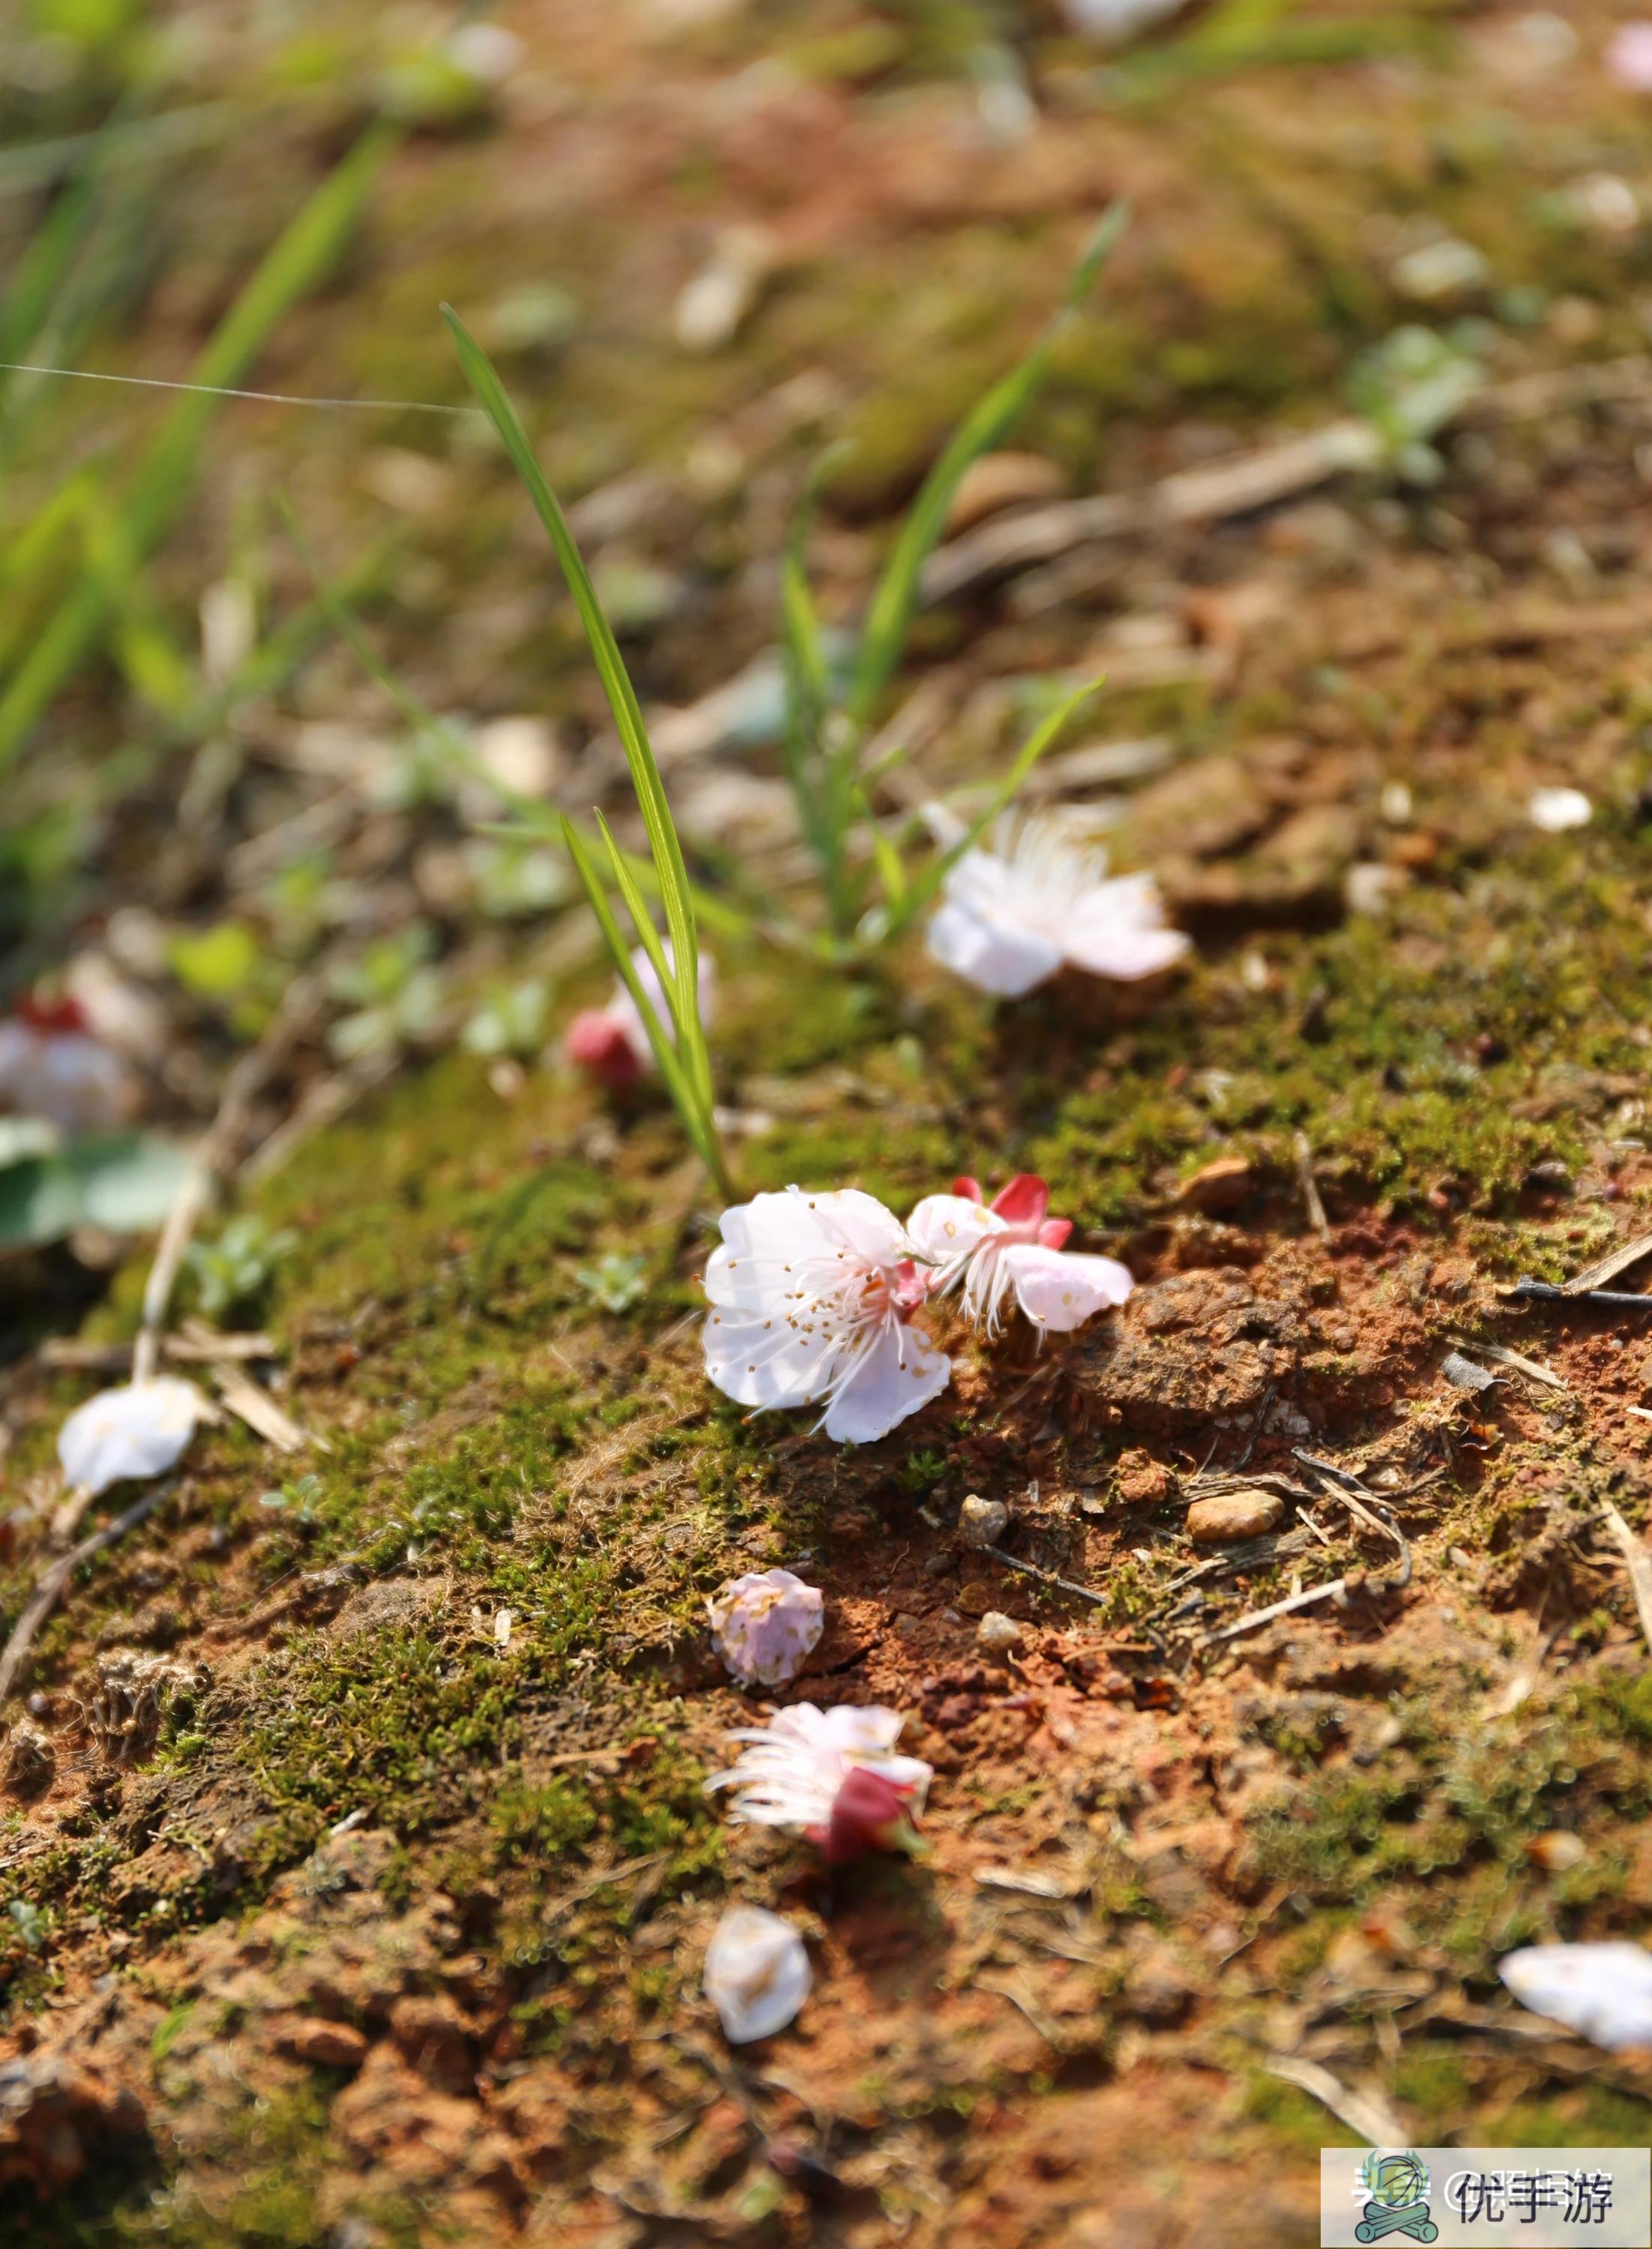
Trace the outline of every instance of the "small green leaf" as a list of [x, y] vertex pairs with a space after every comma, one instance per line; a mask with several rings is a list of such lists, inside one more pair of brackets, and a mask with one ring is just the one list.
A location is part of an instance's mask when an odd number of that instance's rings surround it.
[[241, 922], [226, 919], [198, 933], [174, 936], [167, 948], [168, 962], [176, 978], [194, 997], [210, 1002], [223, 1002], [246, 992], [257, 973], [261, 957], [260, 943], [251, 929]]

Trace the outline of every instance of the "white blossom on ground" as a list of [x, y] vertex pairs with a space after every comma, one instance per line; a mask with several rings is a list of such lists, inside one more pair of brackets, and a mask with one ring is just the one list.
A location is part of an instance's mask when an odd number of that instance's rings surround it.
[[[574, 1017], [565, 1039], [566, 1057], [598, 1083], [615, 1090], [633, 1084], [658, 1067], [640, 1012], [622, 980], [604, 1008], [583, 1010]], [[661, 984], [646, 953], [639, 947], [632, 955], [632, 967], [668, 1037], [673, 1035], [672, 1018]], [[716, 993], [716, 971], [710, 958], [703, 953], [698, 958], [696, 983], [701, 1021], [709, 1024], [712, 1018]], [[664, 948], [668, 964], [675, 959], [669, 944]]]
[[1157, 883], [1148, 872], [1109, 878], [1106, 851], [1067, 815], [1048, 814], [1018, 820], [1007, 815], [996, 827], [993, 849], [975, 847], [964, 853], [945, 878], [943, 904], [929, 925], [928, 949], [934, 959], [992, 994], [1020, 997], [1069, 966], [1104, 978], [1130, 982], [1171, 966], [1188, 948], [1188, 937], [1166, 926]]
[[746, 1573], [724, 1584], [707, 1604], [714, 1645], [729, 1671], [741, 1684], [778, 1686], [790, 1682], [819, 1640], [824, 1628], [824, 1595], [786, 1570], [776, 1568], [759, 1573]]
[[1604, 62], [1608, 73], [1624, 86], [1636, 93], [1652, 93], [1652, 22], [1642, 20], [1621, 25], [1605, 49]]
[[1652, 1953], [1629, 1941], [1586, 1943], [1552, 1943], [1525, 1948], [1502, 1958], [1498, 1968], [1501, 1979], [1525, 2007], [1580, 2032], [1607, 2051], [1652, 2046]]
[[58, 1459], [68, 1486], [95, 1496], [120, 1481], [149, 1479], [170, 1470], [187, 1448], [200, 1418], [202, 1398], [193, 1384], [175, 1378], [160, 1377], [145, 1382], [121, 1386], [98, 1393], [71, 1413], [58, 1434]]
[[127, 1122], [137, 1105], [137, 1088], [128, 1065], [116, 1051], [92, 1030], [84, 1008], [72, 999], [49, 1005], [26, 999], [13, 1014], [0, 1021], [0, 1108], [44, 1119], [67, 1135], [116, 1127]]
[[807, 1702], [776, 1711], [765, 1727], [732, 1730], [729, 1738], [744, 1744], [735, 1764], [706, 1781], [707, 1792], [731, 1789], [734, 1814], [744, 1822], [799, 1829], [819, 1847], [827, 1865], [846, 1863], [874, 1849], [910, 1850], [917, 1845], [912, 1820], [923, 1808], [933, 1769], [922, 1760], [895, 1753], [903, 1721], [898, 1712], [885, 1708], [839, 1706], [825, 1710]]
[[1528, 801], [1528, 816], [1536, 827], [1546, 833], [1560, 833], [1588, 824], [1594, 811], [1589, 797], [1573, 787], [1542, 787], [1534, 791]]
[[744, 2043], [771, 2036], [793, 2021], [812, 1986], [812, 1973], [802, 1937], [783, 1917], [764, 1909], [738, 1904], [723, 1914], [708, 1944], [703, 1968], [703, 1985], [730, 2043]]
[[1100, 1310], [1122, 1303], [1133, 1291], [1133, 1276], [1125, 1266], [1107, 1257], [1066, 1251], [1072, 1221], [1048, 1217], [1049, 1192], [1045, 1181], [1034, 1175], [1017, 1175], [986, 1205], [977, 1181], [967, 1177], [956, 1180], [953, 1193], [923, 1198], [910, 1214], [907, 1228], [915, 1249], [931, 1264], [930, 1290], [937, 1293], [963, 1283], [963, 1310], [991, 1338], [1001, 1326], [1005, 1297], [1011, 1293], [1025, 1317], [1042, 1331], [1068, 1332]]
[[946, 1388], [951, 1365], [913, 1318], [928, 1294], [927, 1279], [916, 1269], [911, 1242], [894, 1215], [872, 1196], [853, 1189], [809, 1194], [796, 1187], [763, 1194], [723, 1213], [723, 1241], [708, 1262], [703, 1285], [712, 1308], [703, 1334], [709, 1379], [736, 1401], [753, 1408], [819, 1406], [826, 1435], [838, 1442], [874, 1442]]

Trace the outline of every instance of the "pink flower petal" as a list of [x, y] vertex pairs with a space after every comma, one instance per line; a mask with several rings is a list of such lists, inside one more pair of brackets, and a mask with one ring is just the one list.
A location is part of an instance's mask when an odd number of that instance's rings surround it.
[[1068, 1332], [1098, 1312], [1125, 1302], [1134, 1288], [1133, 1277], [1123, 1265], [1105, 1257], [1055, 1251], [1038, 1244], [1016, 1244], [1000, 1253], [1012, 1278], [1020, 1308], [1034, 1324], [1052, 1332]]

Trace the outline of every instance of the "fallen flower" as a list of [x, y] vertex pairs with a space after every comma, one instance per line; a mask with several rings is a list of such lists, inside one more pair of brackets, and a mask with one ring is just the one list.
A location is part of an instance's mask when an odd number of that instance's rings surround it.
[[707, 1946], [703, 1984], [730, 2043], [744, 2043], [771, 2036], [793, 2020], [812, 1987], [812, 1975], [805, 1944], [797, 1931], [782, 1917], [764, 1909], [739, 1904], [723, 1914]]
[[915, 1851], [920, 1847], [912, 1819], [923, 1807], [933, 1769], [922, 1760], [893, 1754], [903, 1724], [900, 1713], [882, 1707], [838, 1706], [826, 1710], [806, 1702], [776, 1711], [766, 1727], [733, 1730], [728, 1738], [746, 1744], [733, 1766], [714, 1775], [705, 1784], [707, 1792], [731, 1787], [735, 1814], [745, 1822], [799, 1829], [819, 1847], [827, 1865], [845, 1864], [874, 1849]]
[[1546, 833], [1560, 833], [1588, 824], [1594, 809], [1587, 795], [1571, 787], [1544, 787], [1534, 791], [1528, 801], [1528, 816], [1536, 827]]
[[723, 1241], [708, 1262], [703, 1285], [712, 1308], [703, 1333], [708, 1375], [725, 1394], [754, 1409], [820, 1405], [825, 1434], [838, 1442], [871, 1443], [942, 1392], [950, 1378], [950, 1363], [911, 1317], [929, 1293], [907, 1235], [893, 1215], [873, 1197], [854, 1189], [806, 1194], [794, 1186], [783, 1193], [765, 1193], [722, 1214]]
[[1004, 1296], [1012, 1290], [1022, 1311], [1037, 1326], [1055, 1332], [1071, 1331], [1098, 1311], [1122, 1303], [1133, 1291], [1133, 1276], [1114, 1259], [1066, 1251], [1072, 1221], [1048, 1218], [1049, 1191], [1042, 1178], [1024, 1174], [1012, 1178], [988, 1206], [975, 1179], [959, 1178], [952, 1193], [925, 1197], [908, 1220], [908, 1232], [917, 1251], [931, 1263], [930, 1290], [936, 1294], [963, 1282], [963, 1310], [992, 1338], [999, 1331]]
[[[624, 1089], [655, 1069], [655, 1061], [640, 1012], [622, 980], [606, 1008], [583, 1010], [573, 1018], [565, 1039], [566, 1057], [599, 1083], [615, 1090]], [[632, 955], [632, 965], [646, 994], [668, 1035], [672, 1018], [661, 982], [646, 953], [639, 947]], [[716, 971], [710, 958], [703, 953], [698, 959], [697, 981], [699, 1012], [703, 1023], [711, 1021], [716, 995]], [[668, 963], [675, 959], [668, 944], [665, 955]]]
[[1553, 1943], [1523, 1948], [1501, 1959], [1498, 1969], [1503, 1981], [1525, 2007], [1580, 2033], [1607, 2051], [1652, 2046], [1652, 1954], [1634, 1943]]
[[944, 902], [929, 924], [927, 946], [933, 958], [990, 993], [1011, 997], [1022, 996], [1069, 965], [1105, 978], [1136, 981], [1173, 965], [1189, 947], [1186, 935], [1166, 927], [1157, 883], [1149, 873], [1108, 878], [1107, 853], [1062, 815], [1043, 815], [1019, 821], [1007, 815], [997, 824], [994, 850], [972, 848], [952, 867], [944, 882]]
[[173, 1467], [190, 1441], [201, 1413], [201, 1396], [192, 1384], [176, 1378], [161, 1377], [147, 1381], [120, 1386], [96, 1394], [69, 1414], [59, 1433], [58, 1448], [62, 1471], [70, 1488], [94, 1498], [118, 1482], [154, 1478]]
[[783, 1685], [792, 1680], [820, 1639], [824, 1627], [824, 1595], [789, 1572], [777, 1568], [760, 1573], [746, 1573], [724, 1584], [707, 1604], [714, 1645], [730, 1674], [743, 1685]]
[[0, 1021], [0, 1107], [42, 1118], [68, 1135], [118, 1126], [128, 1119], [137, 1104], [137, 1089], [128, 1067], [120, 1055], [93, 1031], [84, 1008], [72, 998], [48, 1004], [26, 997], [10, 1017]]

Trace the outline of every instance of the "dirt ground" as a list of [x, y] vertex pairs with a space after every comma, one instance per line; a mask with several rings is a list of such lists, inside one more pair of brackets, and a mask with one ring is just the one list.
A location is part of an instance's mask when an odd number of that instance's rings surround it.
[[[394, 704], [331, 636], [208, 742], [158, 735], [131, 673], [88, 661], [7, 781], [7, 828], [40, 836], [82, 802], [71, 876], [18, 882], [5, 936], [24, 980], [91, 953], [153, 990], [168, 1026], [152, 1099], [182, 1131], [211, 1115], [223, 1070], [291, 981], [417, 923], [444, 980], [442, 1004], [353, 1066], [307, 1029], [261, 1097], [239, 1205], [294, 1241], [259, 1305], [263, 1380], [316, 1442], [290, 1460], [227, 1416], [39, 1639], [0, 1748], [0, 2218], [9, 2243], [1181, 2249], [1316, 2239], [1320, 2145], [1634, 2144], [1652, 2127], [1652, 2060], [1607, 2054], [1515, 2007], [1496, 1963], [1545, 1938], [1643, 1936], [1652, 1921], [1652, 1674], [1609, 1509], [1645, 1561], [1652, 1335], [1636, 1311], [1530, 1301], [1652, 1225], [1652, 136], [1601, 60], [1622, 10], [1441, 7], [1307, 19], [1349, 35], [1347, 59], [1246, 61], [1177, 43], [1132, 50], [1159, 73], [1099, 74], [1053, 7], [997, 10], [1035, 107], [995, 131], [970, 60], [987, 10], [666, 3], [502, 10], [523, 55], [483, 115], [420, 118], [387, 158], [343, 268], [284, 323], [257, 370], [261, 388], [459, 403], [444, 297], [498, 352], [614, 604], [681, 822], [711, 886], [796, 861], [747, 672], [775, 640], [775, 565], [810, 462], [836, 437], [812, 553], [824, 603], [850, 620], [899, 508], [958, 414], [1054, 302], [1086, 224], [1127, 195], [1133, 224], [1016, 436], [1012, 502], [1124, 496], [1116, 520], [1014, 558], [997, 512], [962, 526], [899, 686], [912, 787], [993, 771], [1053, 676], [1107, 683], [1037, 785], [1105, 802], [1196, 943], [1149, 988], [1064, 981], [996, 1008], [917, 945], [861, 970], [713, 931], [724, 988], [714, 1045], [744, 1186], [861, 1184], [901, 1210], [962, 1172], [1036, 1171], [1139, 1285], [1121, 1312], [989, 1357], [943, 1317], [953, 1388], [881, 1444], [840, 1452], [798, 1416], [744, 1418], [704, 1380], [698, 1280], [717, 1207], [666, 1109], [455, 1043], [468, 995], [533, 973], [554, 988], [552, 1029], [609, 982], [567, 890], [502, 907], [483, 814], [414, 764]], [[434, 707], [546, 722], [559, 801], [627, 806], [598, 691], [519, 488], [470, 423], [243, 405], [218, 421], [187, 526], [157, 557], [154, 599], [186, 618], [255, 541], [261, 600], [277, 617], [305, 597], [270, 508], [283, 489], [327, 568], [385, 554], [360, 602], [374, 643]], [[195, 42], [192, 99], [235, 92], [235, 131], [141, 175], [153, 237], [100, 361], [175, 371], [222, 309], [231, 278], [350, 141], [381, 81], [374, 10], [291, 29], [162, 10]], [[749, 1718], [710, 1651], [704, 1598], [728, 1575], [783, 1562], [827, 1600], [828, 1629], [785, 1700], [890, 1704], [934, 1769], [925, 1854], [824, 1873], [805, 1846], [730, 1822], [701, 1789]], [[32, 1585], [56, 1440], [93, 1379], [62, 1339], [115, 1349], [135, 1327], [147, 1259], [58, 1247], [0, 1262], [0, 1617]], [[1351, 374], [1406, 321], [1454, 334], [1477, 385], [1433, 438], [1436, 458], [1338, 451]], [[791, 2029], [730, 2047], [699, 1988], [706, 1938], [731, 1900], [780, 1907], [805, 1932], [816, 1972]], [[137, 443], [151, 402], [60, 396], [19, 444], [24, 492]], [[759, 249], [764, 270], [721, 347], [685, 348], [672, 321], [695, 276]], [[235, 921], [264, 964], [234, 1001], [182, 988], [163, 943]], [[1238, 1546], [1194, 1546], [1200, 1496], [1261, 1491], [1265, 1529]], [[635, 1300], [606, 1310], [579, 1277], [607, 1254], [642, 1261]], [[958, 1534], [970, 1493], [1009, 1507], [1001, 1554]], [[1587, 825], [1546, 833], [1534, 790], [1589, 799]]]

